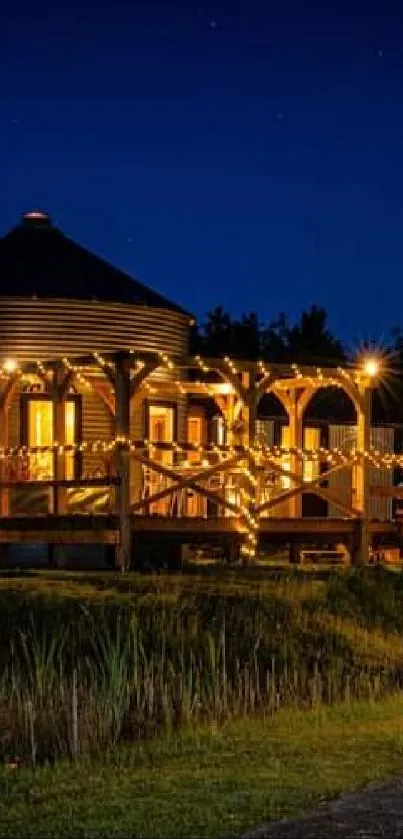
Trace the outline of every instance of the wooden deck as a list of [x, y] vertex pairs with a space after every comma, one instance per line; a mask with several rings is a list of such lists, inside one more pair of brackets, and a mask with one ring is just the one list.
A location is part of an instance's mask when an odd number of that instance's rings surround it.
[[[344, 543], [357, 563], [367, 563], [373, 546], [388, 539], [400, 546], [400, 526], [389, 521], [374, 521], [372, 498], [400, 498], [401, 487], [384, 486], [378, 471], [374, 487], [374, 468], [392, 470], [403, 467], [403, 454], [374, 450], [371, 444], [371, 390], [374, 384], [365, 367], [347, 369], [278, 365], [216, 359], [206, 359], [156, 352], [140, 353], [135, 349], [78, 357], [72, 362], [64, 356], [52, 362], [30, 362], [11, 374], [4, 370], [0, 395], [0, 544], [115, 545], [116, 564], [124, 571], [136, 563], [137, 545], [159, 541], [159, 548], [197, 543], [213, 543], [241, 550], [245, 562], [252, 561], [263, 544], [324, 547]], [[355, 441], [342, 448], [305, 441], [304, 414], [311, 399], [323, 388], [340, 388], [350, 400], [356, 411]], [[98, 440], [92, 437], [92, 406], [80, 401], [90, 439], [82, 439], [76, 428], [74, 442], [68, 441], [65, 409], [69, 399], [83, 399], [87, 390], [109, 413]], [[48, 445], [25, 445], [27, 405], [31, 405], [30, 391], [53, 405], [53, 442]], [[287, 438], [283, 447], [258, 437], [258, 405], [266, 393], [272, 393], [281, 404], [287, 417]], [[189, 396], [212, 399], [223, 421], [224, 436], [213, 440], [202, 427], [193, 443], [185, 422], [191, 416]], [[158, 430], [150, 426], [150, 409], [165, 399], [172, 419]], [[316, 496], [330, 517], [312, 518], [302, 516], [313, 509], [302, 503], [304, 495]], [[21, 402], [20, 423], [8, 428], [9, 408], [14, 398], [14, 408]]]
[[[92, 544], [119, 545], [119, 517], [115, 515], [47, 515], [23, 516], [0, 517], [0, 544], [88, 545]], [[244, 534], [235, 517], [199, 518], [170, 518], [162, 516], [150, 516], [132, 515], [129, 520], [134, 547], [137, 539], [159, 539], [163, 548], [164, 540], [174, 541], [179, 544], [200, 543], [241, 542]], [[260, 521], [259, 541], [276, 544], [304, 543], [321, 545], [343, 541], [347, 544], [357, 533], [358, 521], [353, 519], [297, 518], [267, 518]], [[401, 528], [397, 523], [372, 521], [369, 525], [370, 533], [374, 540], [381, 537], [389, 537], [393, 540], [399, 540]]]

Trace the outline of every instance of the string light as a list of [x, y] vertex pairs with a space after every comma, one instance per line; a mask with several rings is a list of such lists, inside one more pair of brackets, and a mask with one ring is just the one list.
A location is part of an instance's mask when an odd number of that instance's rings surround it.
[[[213, 454], [218, 459], [217, 472], [224, 468], [228, 458], [239, 455], [238, 480], [237, 490], [240, 501], [235, 506], [239, 516], [239, 531], [243, 537], [242, 552], [249, 557], [255, 556], [257, 550], [260, 514], [257, 510], [259, 493], [259, 478], [265, 471], [272, 472], [274, 464], [291, 457], [302, 463], [311, 462], [349, 468], [367, 463], [377, 469], [383, 468], [390, 470], [403, 466], [403, 454], [381, 452], [372, 448], [366, 450], [317, 447], [313, 450], [298, 446], [285, 447], [277, 446], [270, 447], [260, 442], [250, 445], [244, 440], [242, 445], [229, 446], [214, 444], [206, 446], [189, 443], [159, 443], [146, 440], [133, 440], [123, 435], [117, 435], [111, 440], [88, 441], [77, 444], [61, 445], [56, 442], [51, 446], [37, 447], [4, 447], [0, 449], [0, 460], [25, 457], [43, 452], [55, 452], [60, 455], [73, 452], [94, 453], [103, 452], [113, 454], [115, 450], [124, 447], [134, 456], [145, 451], [154, 456], [159, 449], [186, 456], [190, 452], [197, 452], [201, 457], [203, 469], [209, 466], [209, 455]], [[271, 365], [269, 370], [261, 360], [256, 366], [257, 375], [253, 377], [252, 389], [258, 387], [263, 390], [266, 378], [268, 382], [267, 391], [274, 386], [289, 389], [290, 378], [304, 386], [306, 381], [312, 389], [325, 386], [343, 388], [363, 381], [364, 370], [348, 371], [342, 367], [332, 368], [300, 368], [297, 364], [285, 365]], [[191, 367], [191, 363], [178, 357], [172, 358], [164, 352], [146, 353], [129, 350], [132, 378], [143, 370], [148, 362], [153, 369], [159, 364], [171, 372], [177, 367]], [[63, 358], [63, 365], [87, 388], [93, 387], [84, 374], [92, 365], [88, 361], [84, 364], [70, 362], [68, 358]], [[203, 376], [214, 370], [225, 379], [226, 375], [222, 363], [205, 362], [201, 356], [196, 356], [194, 360]], [[197, 380], [196, 385], [208, 396], [214, 397], [223, 392], [223, 384]], [[93, 352], [94, 363], [104, 371], [114, 368], [114, 364], [98, 352]], [[141, 386], [147, 394], [154, 394], [164, 387], [164, 383], [154, 385], [140, 376]], [[170, 379], [181, 395], [191, 392], [191, 383], [187, 382], [185, 387], [183, 381], [177, 376]], [[240, 371], [227, 355], [224, 360], [232, 376], [238, 376]], [[0, 374], [7, 378], [18, 370], [4, 362]], [[39, 359], [35, 365], [42, 378], [50, 373]], [[232, 387], [234, 379], [227, 373], [228, 384]], [[183, 475], [179, 467], [176, 471], [178, 479]], [[249, 364], [247, 368], [240, 363], [240, 369], [252, 370]], [[186, 457], [185, 464], [194, 466]], [[175, 467], [171, 463], [170, 470], [175, 473]], [[241, 393], [250, 393], [246, 387]], [[19, 373], [24, 374], [23, 369], [18, 368]]]

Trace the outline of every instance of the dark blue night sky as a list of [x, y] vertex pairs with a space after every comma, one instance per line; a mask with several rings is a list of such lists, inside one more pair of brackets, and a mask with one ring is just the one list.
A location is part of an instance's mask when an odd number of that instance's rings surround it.
[[294, 317], [313, 302], [327, 307], [332, 328], [349, 342], [383, 338], [394, 325], [403, 324], [403, 8], [402, 3], [286, 2], [205, 2], [193, 0], [126, 2], [26, 2], [1, 12], [0, 31], [0, 147], [1, 177], [0, 232], [5, 232], [26, 208], [45, 208], [64, 231], [201, 316], [218, 302], [235, 314], [256, 309], [265, 320], [284, 310]]

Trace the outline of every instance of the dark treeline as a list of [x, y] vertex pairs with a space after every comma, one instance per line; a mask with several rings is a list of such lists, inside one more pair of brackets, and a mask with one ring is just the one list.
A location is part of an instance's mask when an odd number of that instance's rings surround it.
[[[233, 359], [262, 360], [273, 363], [289, 363], [328, 365], [356, 362], [341, 340], [334, 335], [328, 325], [328, 316], [325, 308], [314, 306], [302, 312], [298, 321], [292, 321], [284, 314], [278, 315], [272, 322], [264, 323], [255, 312], [243, 314], [240, 319], [233, 318], [218, 305], [208, 315], [202, 324], [193, 328], [191, 339], [191, 351], [206, 357], [221, 357], [227, 355]], [[389, 342], [380, 349], [385, 359], [383, 376], [374, 399], [375, 414], [381, 419], [392, 422], [403, 422], [403, 329], [391, 330]]]
[[327, 324], [328, 317], [324, 308], [314, 306], [303, 312], [298, 322], [293, 322], [284, 314], [278, 315], [276, 319], [266, 324], [262, 323], [258, 315], [253, 312], [242, 315], [240, 319], [233, 319], [221, 306], [217, 306], [208, 315], [204, 323], [194, 328], [192, 336], [192, 351], [206, 356], [217, 357], [228, 355], [233, 358], [242, 358], [250, 360], [264, 359], [273, 362], [326, 363], [346, 361], [347, 354], [342, 342], [333, 335]]

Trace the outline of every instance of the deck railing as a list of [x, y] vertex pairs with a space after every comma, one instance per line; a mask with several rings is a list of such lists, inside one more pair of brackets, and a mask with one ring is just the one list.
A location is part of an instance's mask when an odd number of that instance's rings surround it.
[[[259, 519], [275, 516], [297, 517], [292, 501], [308, 491], [332, 502], [341, 517], [353, 517], [357, 514], [348, 481], [338, 496], [329, 489], [328, 476], [338, 472], [350, 473], [349, 480], [352, 484], [354, 471], [363, 459], [362, 453], [322, 449], [316, 452], [258, 446], [253, 450], [240, 446], [207, 446], [203, 448], [186, 443], [152, 443], [143, 439], [125, 443], [129, 459], [130, 487], [130, 514], [144, 516], [195, 519], [236, 517], [253, 529]], [[57, 513], [107, 514], [119, 512], [117, 446], [122, 443], [106, 441], [94, 453], [90, 447], [50, 447], [4, 452], [0, 456], [0, 494], [2, 515], [43, 515]], [[403, 495], [403, 491], [396, 487], [372, 486], [370, 492], [378, 497]], [[382, 457], [382, 464], [393, 468], [396, 456], [392, 453]], [[377, 462], [377, 452], [364, 455], [372, 465]]]

